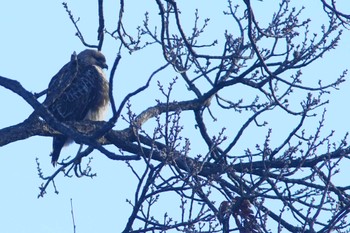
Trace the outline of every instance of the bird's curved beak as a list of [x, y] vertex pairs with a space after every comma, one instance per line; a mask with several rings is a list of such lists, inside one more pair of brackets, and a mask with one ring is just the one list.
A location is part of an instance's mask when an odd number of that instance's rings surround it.
[[108, 66], [105, 62], [103, 65], [102, 63], [102, 68], [104, 68], [108, 70]]

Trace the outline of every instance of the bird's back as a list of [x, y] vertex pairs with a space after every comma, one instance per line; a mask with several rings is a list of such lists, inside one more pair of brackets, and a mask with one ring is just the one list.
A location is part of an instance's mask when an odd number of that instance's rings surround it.
[[[65, 121], [74, 121], [86, 119], [95, 120], [98, 119], [92, 119], [89, 117], [85, 118], [90, 111], [95, 112], [105, 107], [108, 102], [108, 99], [106, 99], [105, 92], [108, 91], [108, 84], [104, 77], [100, 74], [96, 67], [92, 66], [85, 66], [87, 67], [80, 68], [70, 84], [57, 98], [49, 107], [49, 109], [52, 113], [58, 120]], [[71, 74], [70, 72], [66, 72], [67, 76]], [[53, 84], [51, 88], [56, 88]], [[105, 99], [105, 101], [101, 101]]]

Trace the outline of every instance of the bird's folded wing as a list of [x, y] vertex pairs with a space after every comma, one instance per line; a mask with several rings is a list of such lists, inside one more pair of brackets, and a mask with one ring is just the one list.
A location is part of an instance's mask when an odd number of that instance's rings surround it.
[[93, 90], [96, 88], [96, 76], [94, 67], [90, 67], [79, 71], [78, 74], [79, 78], [73, 80], [72, 82], [58, 98], [49, 106], [49, 110], [55, 115], [57, 119], [62, 120], [83, 120], [90, 108], [91, 104], [94, 100], [96, 96], [96, 91]]

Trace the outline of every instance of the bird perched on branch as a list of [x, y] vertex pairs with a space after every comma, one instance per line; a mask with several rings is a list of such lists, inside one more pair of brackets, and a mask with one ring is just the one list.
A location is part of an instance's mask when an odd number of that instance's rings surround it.
[[[109, 102], [109, 87], [108, 82], [102, 69], [108, 68], [105, 57], [101, 52], [95, 50], [87, 49], [76, 55], [75, 53], [71, 56], [71, 60], [59, 70], [59, 71], [52, 79], [49, 84], [46, 98], [43, 105], [47, 107], [57, 120], [62, 121], [98, 120], [103, 120], [106, 109]], [[68, 144], [72, 141], [65, 135], [53, 137], [53, 150], [51, 154], [52, 159], [52, 163], [55, 167], [61, 151], [64, 145]]]

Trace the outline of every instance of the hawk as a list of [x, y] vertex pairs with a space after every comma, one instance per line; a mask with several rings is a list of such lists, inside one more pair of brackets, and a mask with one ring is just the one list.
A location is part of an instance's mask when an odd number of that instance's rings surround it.
[[[62, 121], [99, 120], [103, 120], [109, 101], [109, 85], [107, 80], [103, 71], [104, 68], [108, 68], [105, 57], [101, 52], [90, 49], [86, 49], [77, 55], [74, 53], [71, 58], [71, 61], [64, 65], [54, 77], [50, 81], [47, 91], [47, 95], [44, 104], [57, 120]], [[63, 135], [53, 137], [53, 150], [51, 154], [53, 167], [56, 165], [62, 148], [73, 140], [64, 135]]]

